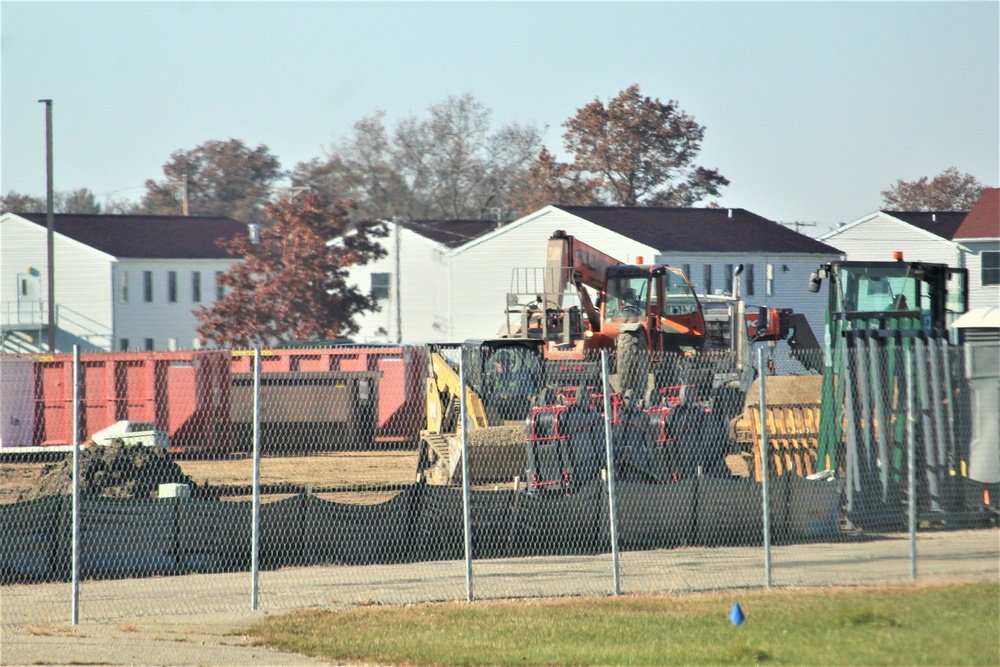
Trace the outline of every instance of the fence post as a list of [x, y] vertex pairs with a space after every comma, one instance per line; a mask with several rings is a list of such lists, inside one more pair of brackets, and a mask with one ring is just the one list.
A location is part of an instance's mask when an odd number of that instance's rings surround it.
[[914, 356], [912, 350], [912, 346], [906, 346], [904, 350], [906, 394], [907, 450], [908, 485], [908, 509], [909, 531], [910, 567], [911, 580], [917, 578], [916, 564], [916, 537], [917, 515], [916, 480], [915, 451], [915, 435], [916, 417], [914, 407], [914, 390], [913, 367]]
[[261, 365], [260, 347], [254, 349], [253, 380], [253, 429], [252, 438], [253, 460], [252, 505], [251, 586], [251, 610], [255, 612], [258, 608], [259, 578], [260, 526], [260, 396]]
[[616, 502], [615, 471], [613, 452], [612, 421], [608, 359], [608, 350], [602, 350], [601, 355], [603, 391], [607, 478], [610, 528], [609, 526], [612, 555], [613, 579], [614, 595], [620, 595], [620, 576]]
[[763, 530], [765, 578], [765, 584], [766, 588], [771, 588], [771, 546], [769, 500], [769, 459], [770, 455], [768, 439], [766, 406], [764, 348], [759, 346], [757, 351], [760, 413], [761, 443], [761, 459]]
[[71, 576], [72, 586], [72, 604], [71, 617], [73, 625], [77, 625], [79, 621], [79, 582], [81, 553], [80, 552], [80, 440], [79, 436], [80, 426], [80, 352], [79, 345], [73, 345], [73, 406], [72, 411], [73, 433], [72, 516], [72, 572]]
[[459, 363], [460, 389], [461, 394], [460, 403], [460, 418], [462, 458], [463, 521], [467, 601], [473, 601], [472, 558], [472, 541], [469, 468], [469, 455], [467, 431], [467, 405], [465, 369], [465, 346], [460, 346]]

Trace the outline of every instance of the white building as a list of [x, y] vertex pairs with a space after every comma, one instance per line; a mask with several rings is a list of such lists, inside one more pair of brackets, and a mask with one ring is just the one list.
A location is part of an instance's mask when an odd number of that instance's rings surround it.
[[962, 246], [963, 252], [962, 256], [963, 266], [969, 270], [969, 309], [1000, 307], [1000, 189], [992, 188], [984, 191], [980, 198], [962, 222], [954, 236], [954, 240]]
[[[54, 219], [54, 309], [56, 351], [64, 352], [79, 344], [83, 350], [153, 350], [190, 349], [197, 346], [195, 308], [208, 305], [217, 298], [216, 274], [226, 271], [238, 259], [231, 256], [214, 241], [247, 233], [247, 226], [230, 218], [206, 217], [55, 214]], [[48, 279], [46, 214], [42, 213], [6, 213], [0, 216], [0, 331], [3, 353], [26, 353], [48, 351]]]
[[742, 291], [750, 305], [791, 308], [806, 315], [817, 334], [821, 329], [826, 296], [807, 292], [808, 276], [822, 263], [841, 258], [839, 250], [742, 209], [624, 207], [547, 207], [503, 226], [484, 221], [457, 221], [434, 223], [400, 222], [398, 264], [394, 237], [387, 241], [388, 256], [381, 261], [351, 270], [351, 280], [364, 290], [370, 287], [382, 298], [383, 311], [362, 318], [358, 340], [396, 342], [398, 321], [403, 343], [454, 342], [472, 338], [494, 338], [506, 322], [507, 293], [519, 290], [511, 283], [516, 270], [531, 270], [545, 266], [546, 240], [559, 229], [624, 262], [659, 262], [685, 268], [699, 292], [728, 292], [732, 272], [743, 263]]
[[969, 270], [969, 308], [996, 306], [1000, 300], [1000, 189], [986, 189], [971, 212], [914, 212], [876, 211], [820, 237], [821, 241], [829, 243], [844, 251], [849, 261], [892, 261], [894, 251], [902, 252], [905, 260], [944, 264]]

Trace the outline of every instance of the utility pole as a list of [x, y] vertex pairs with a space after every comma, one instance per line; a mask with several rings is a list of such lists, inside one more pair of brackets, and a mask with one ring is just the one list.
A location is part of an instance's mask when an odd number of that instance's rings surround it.
[[400, 274], [401, 270], [401, 244], [400, 223], [398, 217], [394, 217], [394, 239], [395, 271], [394, 291], [396, 323], [396, 340], [397, 344], [402, 344], [402, 325], [401, 302], [401, 278]]
[[186, 217], [189, 215], [189, 194], [188, 187], [189, 181], [187, 172], [186, 171], [182, 173], [182, 179], [178, 181], [166, 181], [164, 185], [175, 186], [180, 186], [182, 195], [182, 215]]
[[46, 161], [47, 195], [46, 215], [47, 225], [47, 276], [48, 298], [48, 348], [50, 353], [54, 353], [56, 336], [54, 309], [55, 299], [54, 276], [54, 201], [53, 178], [53, 142], [52, 119], [52, 99], [47, 99], [37, 100], [46, 105]]

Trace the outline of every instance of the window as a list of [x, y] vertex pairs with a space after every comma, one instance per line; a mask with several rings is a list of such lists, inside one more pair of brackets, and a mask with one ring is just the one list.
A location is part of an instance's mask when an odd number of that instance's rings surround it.
[[144, 301], [148, 303], [153, 302], [153, 288], [152, 271], [143, 271], [143, 289]]
[[222, 271], [215, 271], [216, 291], [216, 300], [219, 301], [223, 299], [225, 295], [225, 291], [224, 287], [220, 281], [220, 279], [223, 273]]
[[119, 351], [127, 351], [129, 348], [129, 338], [121, 338], [119, 341]]
[[192, 301], [196, 303], [201, 302], [201, 273], [198, 271], [193, 271], [191, 278]]
[[128, 271], [121, 271], [119, 279], [119, 301], [123, 303], [128, 303]]
[[734, 268], [733, 264], [725, 264], [725, 281], [724, 290], [728, 291], [732, 289], [733, 278]]
[[981, 252], [981, 283], [983, 286], [990, 285], [1000, 285], [1000, 252], [994, 251]]
[[145, 338], [144, 341], [144, 349], [147, 351], [154, 351], [154, 338]]
[[704, 294], [712, 294], [712, 265], [704, 265], [703, 270]]
[[177, 271], [168, 271], [168, 301], [172, 303], [177, 303]]
[[383, 300], [389, 298], [390, 288], [390, 273], [371, 273], [371, 297], [376, 300]]
[[168, 351], [177, 351], [178, 347], [178, 339], [174, 337], [168, 338], [167, 347]]
[[774, 296], [774, 265], [769, 263], [766, 266], [766, 296]]
[[682, 270], [689, 282], [693, 282], [693, 278], [691, 272], [690, 264], [682, 264]]
[[746, 294], [749, 296], [755, 296], [755, 287], [754, 264], [747, 264], [745, 268], [746, 278]]

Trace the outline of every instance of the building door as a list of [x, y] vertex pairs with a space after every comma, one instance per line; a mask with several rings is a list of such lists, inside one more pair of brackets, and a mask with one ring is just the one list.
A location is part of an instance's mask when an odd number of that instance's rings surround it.
[[17, 289], [18, 323], [40, 323], [44, 320], [42, 302], [41, 277], [26, 273], [18, 273], [17, 278]]

